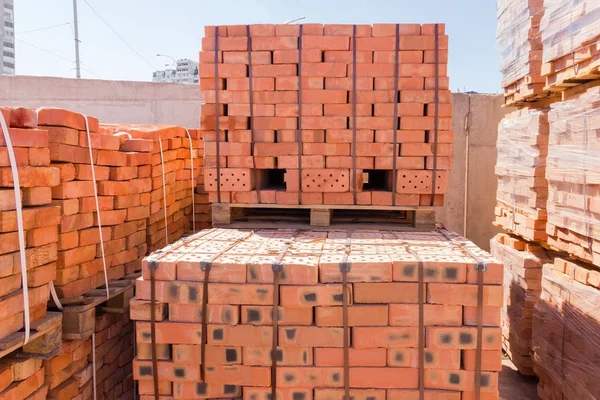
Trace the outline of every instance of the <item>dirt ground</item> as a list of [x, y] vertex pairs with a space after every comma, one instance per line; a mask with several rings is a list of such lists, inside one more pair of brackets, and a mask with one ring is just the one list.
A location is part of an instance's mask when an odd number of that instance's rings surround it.
[[510, 360], [506, 359], [503, 362], [503, 368], [499, 375], [500, 396], [500, 400], [539, 400], [536, 389], [537, 381], [536, 377], [527, 377], [519, 374], [514, 365]]

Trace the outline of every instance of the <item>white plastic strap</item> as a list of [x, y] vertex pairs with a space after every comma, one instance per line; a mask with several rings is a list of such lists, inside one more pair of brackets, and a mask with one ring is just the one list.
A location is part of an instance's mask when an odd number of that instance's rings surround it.
[[164, 165], [164, 161], [162, 141], [161, 137], [159, 135], [159, 144], [161, 163], [162, 173], [162, 177], [163, 201], [165, 228], [165, 241], [167, 246], [169, 244], [168, 235], [167, 211], [167, 203], [166, 186], [166, 182]]
[[24, 317], [24, 327], [25, 329], [24, 344], [28, 344], [30, 337], [30, 325], [29, 300], [25, 246], [25, 241], [22, 209], [20, 184], [16, 160], [7, 124], [1, 112], [0, 113], [0, 124], [6, 144], [13, 180], [18, 232], [21, 273], [23, 293]]
[[103, 267], [103, 271], [104, 275], [107, 300], [110, 297], [107, 272], [103, 238], [101, 220], [100, 210], [98, 197], [96, 176], [95, 171], [90, 133], [89, 126], [88, 117], [83, 114], [85, 121], [87, 138], [90, 161], [92, 176], [94, 191], [95, 201], [98, 223], [99, 235]]
[[192, 227], [191, 231], [195, 233], [196, 229], [195, 220], [195, 197], [194, 199], [195, 193], [194, 170], [194, 161], [193, 150], [192, 139], [188, 129], [186, 128], [185, 127], [189, 142], [190, 149], [191, 167], [191, 181], [192, 189], [191, 187], [192, 197]]
[[93, 388], [93, 399], [96, 400], [97, 396], [97, 391], [96, 387], [97, 383], [96, 368], [96, 352], [95, 337], [95, 333], [92, 333], [91, 340], [92, 338], [92, 364], [93, 372], [92, 370]]
[[63, 309], [63, 307], [58, 297], [53, 281], [50, 281], [49, 284], [50, 293], [55, 304], [58, 309], [62, 311]]
[[117, 132], [112, 135], [118, 137], [122, 136], [126, 136], [131, 140], [133, 138], [131, 134], [127, 132]]

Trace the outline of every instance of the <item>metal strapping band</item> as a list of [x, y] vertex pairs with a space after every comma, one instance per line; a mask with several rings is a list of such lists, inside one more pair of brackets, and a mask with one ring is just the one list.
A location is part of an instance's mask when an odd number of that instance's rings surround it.
[[408, 244], [405, 244], [408, 252], [416, 258], [418, 263], [418, 304], [419, 308], [418, 313], [419, 318], [418, 339], [419, 378], [419, 400], [424, 400], [425, 392], [424, 382], [425, 378], [425, 354], [424, 350], [425, 346], [425, 334], [424, 311], [424, 298], [425, 294], [424, 273], [424, 263], [417, 253], [412, 250]]
[[261, 204], [261, 193], [260, 189], [258, 172], [255, 161], [254, 152], [255, 140], [254, 117], [253, 88], [252, 59], [252, 38], [250, 32], [250, 25], [246, 25], [246, 29], [248, 48], [248, 68], [249, 90], [249, 106], [251, 141], [250, 146], [251, 158], [255, 184], [255, 188], [257, 193], [257, 203]]
[[398, 81], [399, 77], [399, 55], [400, 25], [396, 24], [395, 60], [394, 81], [394, 98], [393, 121], [393, 141], [392, 164], [392, 206], [396, 205], [397, 175], [397, 160], [398, 152], [397, 147], [398, 117], [399, 85]]
[[148, 267], [150, 271], [150, 279], [151, 289], [150, 287], [151, 310], [150, 323], [152, 368], [153, 377], [154, 395], [155, 400], [159, 400], [158, 364], [156, 350], [156, 301], [155, 272], [158, 267], [158, 262], [155, 258], [151, 260], [148, 260]]
[[343, 342], [343, 368], [344, 390], [344, 400], [350, 400], [349, 358], [349, 349], [350, 345], [349, 340], [349, 328], [348, 305], [349, 301], [348, 296], [348, 273], [351, 269], [351, 262], [348, 262], [348, 258], [351, 250], [351, 240], [348, 236], [346, 243], [346, 247], [343, 259], [339, 266], [342, 276], [342, 293], [343, 309], [342, 307], [343, 315], [343, 333], [344, 337]]
[[433, 156], [432, 185], [432, 189], [430, 205], [433, 206], [435, 202], [437, 179], [437, 164], [438, 142], [439, 116], [439, 34], [438, 36], [439, 29], [439, 25], [435, 24], [435, 74], [435, 78], [434, 109], [435, 107], [434, 116], [434, 133]]
[[279, 298], [279, 292], [280, 276], [283, 269], [283, 260], [293, 241], [299, 232], [300, 231], [296, 231], [286, 249], [281, 252], [278, 257], [277, 260], [272, 263], [273, 279], [273, 297], [272, 320], [272, 326], [273, 330], [272, 337], [271, 362], [271, 399], [276, 399], [277, 383], [277, 364], [278, 342]]
[[220, 166], [220, 140], [219, 136], [220, 132], [219, 125], [220, 120], [219, 103], [219, 83], [218, 66], [219, 44], [219, 26], [215, 26], [215, 31], [215, 100], [215, 107], [216, 111], [215, 120], [216, 146], [216, 169], [217, 199], [217, 203], [221, 203]]
[[302, 204], [302, 160], [303, 152], [302, 129], [302, 59], [303, 37], [303, 25], [299, 24], [298, 55], [298, 122], [296, 138], [298, 145], [298, 204]]
[[352, 154], [352, 164], [353, 172], [351, 177], [353, 190], [353, 204], [357, 205], [357, 182], [358, 180], [356, 175], [357, 171], [357, 166], [356, 155], [357, 151], [356, 147], [357, 139], [357, 129], [356, 125], [357, 109], [357, 100], [356, 98], [357, 92], [356, 88], [357, 84], [357, 51], [356, 40], [357, 26], [353, 24], [352, 51], [352, 63], [353, 67], [352, 80], [352, 140], [351, 148]]

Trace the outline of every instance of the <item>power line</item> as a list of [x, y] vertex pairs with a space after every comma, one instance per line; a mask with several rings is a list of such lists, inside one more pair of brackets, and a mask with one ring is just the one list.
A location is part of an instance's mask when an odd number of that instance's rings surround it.
[[16, 40], [22, 43], [37, 49], [43, 52], [47, 53], [63, 60], [67, 61], [71, 63], [74, 63], [74, 61], [55, 53], [32, 44], [21, 39], [16, 38]]
[[158, 69], [153, 65], [139, 53], [107, 22], [91, 5], [87, 0], [83, 0], [86, 4], [107, 27], [124, 43], [141, 59], [145, 62], [154, 70]]
[[64, 23], [50, 26], [39, 28], [21, 32], [17, 32], [16, 35], [21, 35], [36, 32], [51, 29], [68, 25], [71, 25], [71, 23], [67, 22], [68, 23]]

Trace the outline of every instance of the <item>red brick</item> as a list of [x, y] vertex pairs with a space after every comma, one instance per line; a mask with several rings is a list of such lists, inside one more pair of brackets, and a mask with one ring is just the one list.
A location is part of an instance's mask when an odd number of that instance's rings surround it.
[[[428, 326], [432, 325], [443, 326], [462, 326], [462, 306], [450, 306], [427, 304], [424, 307], [424, 325]], [[415, 304], [390, 304], [389, 315], [389, 325], [394, 326], [419, 326], [419, 306]]]
[[[160, 322], [156, 322], [156, 343], [165, 344], [200, 344], [202, 339], [202, 328], [201, 324], [197, 323]], [[150, 343], [150, 322], [136, 322], [137, 331], [136, 333], [137, 337], [137, 343]]]
[[279, 387], [308, 388], [342, 386], [342, 382], [340, 376], [342, 373], [342, 368], [302, 367], [304, 368], [283, 367], [277, 369], [277, 382]]
[[277, 50], [298, 49], [298, 39], [293, 37], [257, 37], [252, 39], [252, 50], [266, 50], [270, 51]]
[[214, 398], [222, 398], [239, 397], [242, 393], [241, 387], [233, 385], [209, 383], [209, 384], [197, 382], [173, 382], [173, 398], [180, 399]]
[[210, 325], [208, 328], [208, 343], [212, 345], [229, 346], [266, 346], [271, 345], [272, 339], [272, 332], [273, 328], [270, 326], [256, 326], [240, 325], [236, 326], [218, 325]]
[[[218, 46], [220, 51], [242, 51], [247, 50], [248, 46], [247, 41], [247, 37], [219, 37]], [[214, 51], [215, 49], [216, 41], [214, 37], [204, 37], [202, 40], [202, 51]], [[215, 67], [211, 65], [213, 68]]]
[[[461, 350], [452, 350], [432, 349], [424, 348], [425, 368], [429, 369], [433, 368], [440, 369], [460, 369], [461, 363]], [[418, 349], [416, 348], [400, 348], [396, 349], [387, 349], [387, 365], [390, 367], [399, 367], [418, 368], [420, 365]]]
[[[275, 90], [275, 78], [269, 77], [253, 77], [252, 81], [253, 87], [253, 92], [271, 91]], [[231, 91], [249, 91], [249, 78], [243, 77], [233, 77], [227, 79], [227, 89]], [[201, 115], [210, 115], [203, 112]], [[256, 93], [253, 97], [256, 98]], [[214, 110], [214, 105], [212, 105], [213, 110]], [[213, 112], [212, 116], [216, 115]], [[211, 89], [207, 88], [203, 90]]]
[[[282, 286], [280, 289], [281, 296], [280, 294], [281, 305], [285, 307], [302, 307], [325, 306], [333, 306], [342, 305], [342, 285], [319, 285], [317, 286]], [[349, 292], [348, 299], [351, 304], [351, 292], [349, 288]]]
[[[436, 283], [431, 283], [427, 285], [427, 302], [434, 304], [477, 306], [477, 301], [478, 285], [459, 285]], [[483, 290], [483, 306], [494, 306], [501, 307], [503, 303], [503, 286], [484, 285]]]
[[[295, 50], [275, 50], [273, 53], [273, 64], [297, 64], [299, 60], [299, 50], [293, 49]], [[316, 49], [303, 49], [302, 52], [302, 61], [310, 63], [318, 63], [322, 61], [322, 54], [320, 50]], [[291, 39], [289, 38], [279, 38], [282, 39]]]
[[[248, 59], [248, 52], [242, 51], [237, 52], [223, 52], [222, 55], [224, 64], [249, 64]], [[251, 54], [252, 65], [271, 64], [271, 53], [267, 51], [252, 51]]]
[[[414, 103], [400, 103], [396, 105], [397, 111], [397, 115], [401, 117], [423, 117], [424, 113], [424, 108], [422, 104]], [[385, 116], [389, 117], [393, 116], [394, 108], [394, 104], [392, 103], [383, 104], [379, 101], [373, 103], [379, 103], [374, 105], [374, 116], [378, 117]], [[401, 120], [400, 128], [406, 130], [410, 130], [409, 128], [405, 128]], [[427, 129], [416, 128], [412, 130], [427, 130], [432, 129], [428, 127]]]
[[[346, 64], [342, 63], [325, 62], [321, 63], [302, 63], [302, 73], [303, 77], [323, 77], [327, 78], [336, 77], [346, 77]], [[339, 39], [342, 37], [331, 37], [335, 39]]]
[[[202, 322], [202, 304], [175, 304], [171, 303], [169, 306], [169, 320], [176, 322], [192, 322], [197, 323]], [[207, 309], [207, 322], [213, 324], [235, 324], [239, 322], [239, 308], [231, 305], [226, 305], [210, 304]]]
[[[324, 36], [352, 36], [354, 29], [354, 25], [348, 24], [328, 24], [324, 26]], [[356, 37], [367, 37], [371, 36], [371, 31], [372, 29], [370, 25], [356, 25]]]
[[[364, 306], [356, 305], [348, 308], [348, 322], [349, 326], [388, 326], [388, 305], [382, 305]], [[342, 315], [342, 307], [316, 307], [316, 326], [343, 326]]]
[[[353, 158], [350, 156], [326, 156], [326, 168], [353, 168]], [[374, 157], [356, 157], [356, 165], [358, 169], [373, 169], [374, 165]], [[370, 202], [365, 203], [369, 204]]]
[[[353, 51], [324, 51], [323, 62], [339, 62], [349, 64], [353, 62]], [[373, 63], [373, 51], [356, 51], [356, 63]]]
[[[298, 83], [300, 79], [296, 76], [287, 76], [283, 77], [275, 77], [275, 86], [277, 91], [293, 91], [298, 90], [299, 86]], [[302, 77], [301, 81], [303, 89], [324, 89], [324, 77]]]
[[[279, 325], [312, 325], [313, 321], [313, 313], [311, 308], [290, 308], [278, 307], [278, 321]], [[242, 306], [241, 310], [242, 324], [255, 325], [272, 325], [273, 321], [272, 322], [273, 306]]]
[[[8, 131], [13, 147], [36, 147], [41, 148], [49, 146], [49, 140], [48, 131], [44, 130], [32, 129], [10, 128]], [[6, 147], [6, 142], [3, 134], [0, 138], [0, 146]]]
[[[253, 112], [254, 116], [259, 117], [271, 117], [275, 116], [275, 106], [270, 104], [253, 104]], [[232, 116], [250, 116], [250, 104], [229, 104], [228, 109], [228, 114]], [[231, 141], [236, 142], [236, 139]]]
[[[501, 307], [483, 307], [483, 319], [482, 324], [485, 326], [501, 326]], [[464, 311], [463, 315], [464, 325], [473, 326], [478, 325], [479, 320], [478, 313], [478, 308], [474, 307], [464, 306]]]
[[[282, 355], [278, 362], [278, 366], [313, 366], [313, 349], [310, 347], [278, 347], [277, 352]], [[245, 346], [243, 349], [243, 356], [242, 358], [245, 365], [266, 366], [271, 366], [272, 362], [272, 347], [251, 347]]]
[[[339, 116], [350, 117], [354, 115], [354, 112], [352, 104], [324, 104], [324, 110], [323, 115], [328, 116]], [[361, 116], [371, 116], [372, 112], [372, 108], [371, 104], [356, 104], [356, 115], [360, 117]]]
[[353, 347], [358, 349], [383, 347], [396, 348], [416, 347], [418, 344], [418, 328], [414, 327], [355, 327], [353, 330]]
[[[483, 371], [502, 371], [502, 358], [503, 360], [502, 350], [489, 350], [487, 351], [482, 351], [482, 362], [481, 367]], [[474, 371], [476, 370], [476, 358], [477, 354], [476, 350], [463, 350], [463, 357], [464, 369]]]
[[[276, 36], [284, 36], [299, 37], [299, 24], [276, 24]], [[323, 35], [323, 24], [318, 24], [313, 23], [309, 24], [303, 24], [303, 35]]]
[[[66, 127], [82, 131], [86, 131], [86, 125], [84, 115], [62, 109], [54, 108], [41, 108], [37, 110], [38, 125], [42, 126], [42, 125]], [[88, 116], [89, 132], [97, 132], [99, 124], [98, 119]]]
[[[349, 366], [380, 367], [386, 367], [386, 349], [381, 348], [377, 349], [357, 349], [351, 348], [349, 351]], [[343, 354], [343, 349], [335, 348], [315, 348], [315, 366], [326, 367], [344, 367]]]
[[[424, 90], [424, 78], [412, 77], [398, 77], [398, 90]], [[394, 82], [394, 78], [390, 77], [374, 77], [374, 90], [391, 90], [395, 89]]]
[[313, 90], [307, 89], [302, 91], [302, 103], [333, 104], [337, 103], [340, 104], [345, 104], [348, 96], [347, 91], [343, 90]]
[[375, 368], [355, 367], [350, 369], [350, 386], [354, 388], [370, 388], [374, 387], [379, 388], [418, 388], [418, 370], [405, 368]]
[[[350, 143], [303, 143], [303, 154], [308, 155], [318, 155], [335, 156], [339, 156], [350, 155]], [[328, 117], [331, 118], [338, 118], [336, 117]], [[313, 129], [319, 129], [318, 127]]]
[[[397, 143], [423, 143], [425, 140], [425, 131], [416, 130], [397, 130], [396, 135]], [[382, 143], [393, 143], [393, 130], [375, 130], [375, 142]], [[423, 168], [422, 164], [419, 169]]]
[[[400, 156], [434, 156], [433, 144], [429, 143], [406, 143], [402, 145]], [[437, 148], [437, 156], [452, 156], [452, 144], [444, 144], [438, 143]]]
[[261, 65], [253, 66], [253, 76], [258, 77], [272, 77], [289, 76], [293, 76], [297, 75], [297, 66], [293, 64], [277, 64], [275, 65]]
[[354, 290], [355, 302], [360, 303], [374, 304], [383, 303], [403, 303], [414, 304], [418, 302], [418, 284], [414, 283], [355, 283], [353, 286]]
[[[299, 107], [297, 104], [275, 104], [275, 115], [278, 117], [298, 117]], [[302, 116], [323, 116], [323, 104], [302, 104]]]
[[[313, 400], [311, 388], [277, 388], [276, 395], [277, 399], [284, 400], [292, 400], [295, 398], [301, 398], [307, 400]], [[267, 387], [262, 388], [256, 387], [244, 387], [244, 400], [268, 400], [271, 395], [271, 388]]]
[[[351, 77], [330, 77], [325, 79], [325, 89], [334, 89], [349, 90], [347, 91], [353, 90], [353, 81]], [[374, 87], [373, 78], [357, 77], [356, 82], [356, 90], [373, 90]]]
[[[473, 391], [475, 388], [475, 371], [453, 370], [436, 370], [432, 369], [425, 372], [425, 387], [432, 389], [458, 390], [463, 391]], [[498, 373], [482, 372], [481, 391], [485, 393], [486, 392], [498, 391]]]
[[[452, 391], [424, 390], [424, 400], [461, 400], [461, 393], [457, 391]], [[407, 390], [391, 389], [387, 391], [387, 400], [420, 400], [419, 394], [419, 390]], [[481, 393], [481, 400], [494, 400], [486, 397], [486, 393]], [[466, 400], [463, 396], [462, 400]], [[498, 400], [498, 398], [494, 399]]]
[[[395, 37], [397, 31], [396, 24], [373, 24], [372, 35], [374, 37]], [[421, 34], [421, 26], [418, 24], [399, 24], [398, 31], [400, 35], [415, 35], [417, 36]]]
[[[243, 64], [218, 64], [218, 74], [219, 78], [242, 78], [247, 76], [247, 65]], [[213, 64], [199, 64], [199, 76], [202, 78], [215, 78], [215, 69]], [[230, 49], [233, 50], [244, 50], [242, 49]], [[230, 87], [229, 90], [233, 90]]]
[[[431, 103], [435, 102], [435, 91], [428, 88], [424, 90], [404, 90], [400, 92], [400, 99], [402, 103], [419, 103], [424, 104]], [[451, 93], [447, 90], [439, 90], [439, 103], [451, 103]]]
[[[453, 349], [472, 350], [476, 349], [477, 341], [477, 327], [427, 327], [427, 347], [446, 349]], [[489, 327], [483, 327], [483, 350], [494, 350], [501, 349], [502, 341], [502, 335], [501, 328]]]

